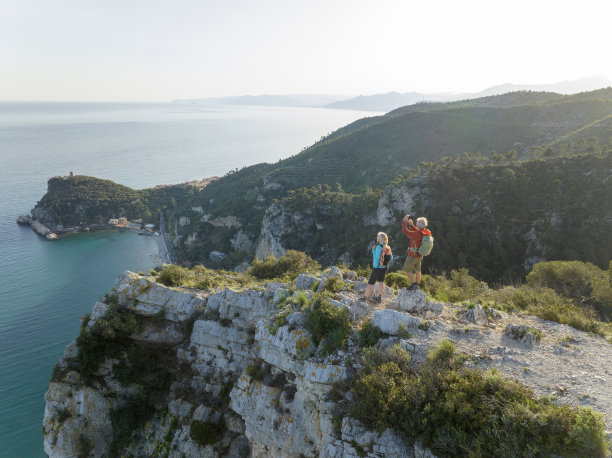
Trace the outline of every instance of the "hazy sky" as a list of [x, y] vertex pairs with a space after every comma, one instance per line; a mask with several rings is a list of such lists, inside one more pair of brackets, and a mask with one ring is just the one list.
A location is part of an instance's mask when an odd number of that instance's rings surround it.
[[172, 0], [0, 0], [0, 100], [161, 100], [243, 94], [321, 93], [354, 95], [399, 91], [476, 91], [499, 83], [547, 83], [596, 74], [612, 78], [611, 37], [612, 2], [605, 0], [518, 0], [501, 2], [490, 0], [366, 0]]

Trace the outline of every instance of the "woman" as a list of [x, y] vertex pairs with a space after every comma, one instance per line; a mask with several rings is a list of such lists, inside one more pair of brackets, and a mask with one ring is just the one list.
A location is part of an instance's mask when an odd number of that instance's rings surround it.
[[371, 274], [364, 295], [360, 297], [360, 300], [367, 300], [372, 293], [374, 284], [378, 281], [378, 285], [379, 296], [372, 298], [377, 302], [381, 302], [384, 289], [384, 281], [388, 268], [388, 264], [393, 258], [390, 246], [388, 244], [388, 235], [382, 231], [377, 234], [377, 244], [372, 249], [372, 255], [373, 257]]

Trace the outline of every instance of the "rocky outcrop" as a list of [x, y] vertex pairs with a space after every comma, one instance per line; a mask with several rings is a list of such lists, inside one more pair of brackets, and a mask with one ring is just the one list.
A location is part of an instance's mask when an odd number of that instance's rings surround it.
[[281, 238], [286, 230], [284, 222], [284, 214], [280, 205], [275, 203], [270, 206], [266, 212], [262, 223], [260, 235], [256, 245], [255, 254], [258, 259], [263, 259], [273, 254], [277, 258], [286, 254], [286, 250], [281, 243]]
[[[406, 185], [389, 187], [380, 198], [378, 202], [378, 207], [376, 213], [376, 218], [374, 223], [381, 227], [388, 227], [393, 224], [396, 224], [399, 215], [403, 216], [405, 214], [414, 211], [415, 204], [415, 200], [420, 194], [420, 187], [418, 183], [411, 187]], [[399, 219], [401, 221], [401, 216]]]
[[241, 230], [239, 230], [230, 241], [232, 248], [236, 251], [250, 252], [253, 247], [253, 242], [247, 233]]
[[57, 240], [58, 238], [57, 234], [52, 231], [47, 227], [39, 221], [35, 219], [28, 215], [22, 215], [17, 218], [17, 224], [30, 225], [33, 231], [49, 240]]
[[[360, 350], [356, 331], [367, 318], [381, 333], [380, 348], [398, 344], [411, 353], [415, 362], [421, 361], [434, 343], [450, 337], [459, 351], [468, 355], [468, 363], [485, 369], [495, 368], [509, 378], [517, 378], [540, 394], [549, 394], [550, 387], [564, 386], [564, 392], [557, 402], [573, 405], [588, 405], [612, 415], [612, 392], [607, 380], [612, 346], [600, 339], [558, 324], [527, 317], [495, 313], [495, 324], [477, 319], [483, 310], [477, 305], [469, 328], [457, 328], [457, 318], [467, 313], [459, 306], [427, 301], [424, 292], [387, 290], [382, 304], [370, 305], [358, 299], [364, 285], [354, 273], [331, 269], [319, 276], [301, 274], [293, 284], [271, 282], [240, 291], [229, 289], [210, 291], [166, 287], [147, 277], [125, 272], [110, 293], [96, 303], [90, 316], [84, 319], [80, 337], [69, 345], [54, 371], [47, 393], [44, 421], [45, 451], [49, 456], [121, 456], [218, 457], [222, 456], [285, 457], [313, 456], [326, 457], [432, 457], [431, 451], [409, 442], [393, 429], [369, 430], [340, 408], [352, 396], [350, 391], [340, 398], [330, 395], [336, 383], [345, 381], [359, 368]], [[315, 343], [305, 326], [309, 317], [299, 305], [287, 310], [287, 303], [312, 296], [314, 283], [324, 284], [332, 278], [342, 278], [344, 287], [328, 304], [348, 310], [353, 330], [345, 347], [326, 355]], [[560, 336], [572, 335], [572, 348], [559, 345]]]

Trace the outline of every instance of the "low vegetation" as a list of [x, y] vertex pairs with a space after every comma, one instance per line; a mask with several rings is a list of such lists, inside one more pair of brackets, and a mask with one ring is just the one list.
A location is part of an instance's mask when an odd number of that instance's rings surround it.
[[343, 347], [346, 345], [349, 333], [352, 329], [348, 310], [343, 307], [339, 307], [329, 304], [328, 299], [334, 296], [328, 292], [323, 292], [315, 295], [310, 304], [304, 309], [307, 315], [306, 328], [310, 333], [316, 346], [323, 344], [320, 354], [325, 355]]
[[601, 269], [593, 264], [576, 261], [553, 261], [537, 264], [527, 276], [527, 284], [535, 288], [549, 288], [570, 299], [576, 304], [585, 307], [591, 307], [601, 318], [609, 322], [612, 317], [612, 260], [607, 271]]
[[223, 421], [215, 423], [211, 422], [204, 422], [193, 420], [190, 424], [190, 436], [194, 441], [203, 446], [215, 444], [221, 440], [226, 429]]
[[385, 333], [384, 333], [377, 327], [373, 325], [370, 319], [366, 319], [368, 320], [364, 321], [357, 335], [360, 348], [371, 347], [375, 345], [381, 338], [385, 337]]
[[317, 272], [321, 270], [320, 264], [304, 253], [293, 250], [288, 250], [286, 254], [278, 259], [271, 255], [263, 260], [255, 258], [252, 264], [247, 271], [247, 274], [259, 280], [271, 279], [278, 278], [288, 280], [295, 280], [298, 274], [305, 272]]
[[424, 445], [431, 448], [434, 454], [441, 457], [470, 456], [548, 456], [552, 454], [579, 456], [604, 456], [608, 450], [604, 428], [603, 416], [587, 408], [574, 409], [567, 406], [558, 406], [546, 398], [538, 398], [528, 389], [517, 382], [504, 379], [495, 371], [484, 372], [464, 367], [461, 358], [456, 357], [454, 345], [446, 339], [431, 350], [426, 361], [416, 369], [412, 367], [409, 355], [398, 345], [381, 353], [369, 347], [363, 351], [363, 367], [351, 383], [352, 398], [348, 414], [372, 429], [381, 430], [388, 427], [400, 432], [410, 442], [421, 439]]
[[216, 269], [212, 269], [199, 265], [189, 268], [176, 265], [167, 265], [156, 275], [156, 281], [170, 287], [175, 287], [179, 286], [204, 290], [212, 290], [220, 288], [244, 288], [266, 283], [271, 280], [286, 282], [294, 281], [299, 273], [306, 272], [318, 273], [322, 268], [319, 264], [303, 252], [288, 250], [287, 254], [279, 258], [271, 256], [263, 260], [254, 259], [253, 263], [245, 273], [241, 273]]
[[[449, 275], [423, 276], [421, 287], [431, 298], [444, 302], [462, 303], [467, 300], [481, 302], [485, 310], [491, 307], [508, 312], [516, 310], [548, 320], [571, 326], [578, 329], [612, 339], [612, 325], [607, 312], [612, 305], [612, 269], [605, 271], [592, 264], [576, 261], [568, 262], [555, 261], [538, 263], [527, 277], [527, 283], [522, 285], [493, 288], [471, 276], [466, 268], [451, 271]], [[388, 286], [402, 285], [403, 278], [408, 278], [402, 271], [387, 275], [386, 282]]]

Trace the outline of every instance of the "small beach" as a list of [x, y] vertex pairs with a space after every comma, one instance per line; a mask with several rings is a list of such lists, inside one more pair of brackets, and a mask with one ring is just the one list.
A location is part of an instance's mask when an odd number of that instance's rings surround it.
[[158, 247], [158, 252], [159, 266], [172, 263], [166, 245], [162, 236], [158, 234], [154, 234], [156, 235], [151, 236], [155, 241]]

